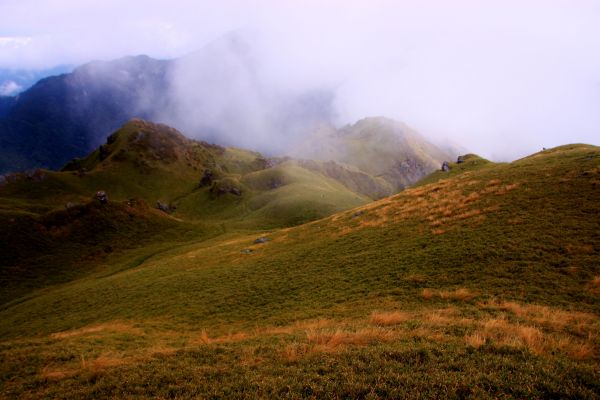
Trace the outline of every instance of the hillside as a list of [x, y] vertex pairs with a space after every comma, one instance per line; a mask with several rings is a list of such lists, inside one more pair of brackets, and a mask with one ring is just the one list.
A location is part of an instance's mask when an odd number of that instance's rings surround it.
[[[159, 252], [149, 247], [146, 259], [138, 248], [134, 264], [129, 253], [110, 254], [108, 265], [130, 265], [103, 275], [101, 267], [68, 283], [49, 286], [3, 305], [0, 312], [2, 394], [6, 397], [103, 397], [354, 398], [474, 397], [479, 398], [599, 398], [600, 389], [599, 348], [600, 304], [600, 148], [587, 145], [569, 145], [544, 151], [511, 163], [496, 164], [472, 155], [462, 164], [451, 164], [450, 172], [436, 172], [421, 183], [396, 195], [296, 227], [249, 231], [232, 231], [197, 242], [181, 243]], [[252, 176], [269, 170], [257, 169], [240, 181], [256, 190], [265, 182]]]
[[[310, 168], [295, 160], [269, 160], [258, 153], [235, 148], [227, 148], [189, 139], [173, 128], [137, 119], [129, 122], [107, 138], [107, 142], [84, 158], [72, 160], [59, 171], [36, 170], [26, 173], [7, 175], [0, 183], [0, 221], [4, 223], [0, 245], [0, 279], [3, 283], [0, 304], [50, 283], [62, 283], [104, 265], [114, 252], [133, 252], [144, 246], [160, 251], [173, 245], [173, 237], [179, 242], [200, 241], [228, 231], [266, 229], [300, 224], [372, 201], [367, 183], [375, 180], [364, 173], [339, 166], [334, 170], [345, 179], [337, 179], [326, 173], [321, 163], [312, 161]], [[107, 205], [100, 204], [93, 196], [99, 191], [105, 191], [109, 200]], [[361, 182], [358, 188], [349, 184], [355, 181]]]
[[428, 174], [440, 168], [444, 161], [455, 159], [457, 155], [451, 154], [437, 147], [418, 133], [402, 123], [383, 117], [372, 117], [363, 119], [354, 124], [337, 130], [327, 126], [323, 126], [314, 132], [313, 136], [300, 147], [290, 154], [294, 157], [336, 162], [352, 166], [378, 179], [381, 193], [385, 195], [390, 195], [416, 182]]

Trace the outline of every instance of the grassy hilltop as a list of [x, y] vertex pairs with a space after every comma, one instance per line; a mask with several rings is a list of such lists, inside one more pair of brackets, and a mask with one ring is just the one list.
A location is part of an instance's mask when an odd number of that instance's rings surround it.
[[[65, 251], [101, 247], [85, 262], [54, 253], [28, 257], [25, 250], [13, 255], [11, 269], [2, 268], [6, 291], [0, 309], [0, 395], [29, 397], [288, 398], [346, 398], [499, 397], [600, 398], [600, 148], [587, 145], [570, 145], [544, 151], [511, 163], [496, 164], [472, 155], [462, 164], [451, 164], [450, 172], [435, 172], [415, 186], [375, 202], [327, 176], [292, 161], [263, 169], [259, 155], [239, 150], [212, 149], [201, 145], [190, 157], [189, 179], [180, 154], [177, 159], [184, 171], [176, 178], [165, 168], [166, 189], [156, 180], [139, 186], [139, 203], [126, 204], [129, 194], [114, 187], [115, 198], [106, 205], [83, 204], [91, 210], [66, 219], [68, 228], [45, 245], [52, 246], [95, 221], [117, 224], [108, 244], [88, 231], [60, 247]], [[71, 172], [55, 173], [35, 199], [20, 187], [7, 185], [2, 190], [4, 224], [30, 219], [37, 230], [53, 230], [38, 219], [47, 218], [74, 193], [90, 196], [86, 178], [109, 176], [127, 183], [136, 167], [116, 169], [91, 157], [70, 168], [89, 170], [82, 179]], [[312, 196], [316, 184], [319, 196], [302, 200], [302, 205], [333, 196], [342, 211], [320, 206], [315, 208], [328, 216], [295, 227], [296, 216], [277, 226], [286, 209], [297, 207], [297, 196]], [[224, 186], [242, 188], [242, 197], [226, 193], [217, 206], [209, 187], [196, 189], [197, 172], [214, 159]], [[178, 208], [169, 215], [152, 208], [158, 196]], [[30, 283], [28, 259], [45, 280]], [[42, 274], [44, 256], [54, 261], [52, 273]], [[108, 158], [119, 155], [120, 136]], [[140, 240], [135, 246], [127, 243], [131, 234]]]

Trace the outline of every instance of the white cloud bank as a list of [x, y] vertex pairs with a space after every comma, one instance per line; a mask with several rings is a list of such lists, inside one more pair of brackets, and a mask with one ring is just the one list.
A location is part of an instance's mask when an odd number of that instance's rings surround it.
[[350, 0], [306, 1], [147, 1], [3, 0], [0, 6], [0, 36], [31, 39], [19, 46], [0, 46], [0, 67], [47, 67], [52, 65], [80, 63], [93, 59], [110, 59], [129, 54], [145, 54], [161, 58], [177, 57], [195, 50], [232, 30], [252, 31], [260, 40], [260, 74], [268, 77], [270, 84], [292, 91], [323, 85], [336, 88], [335, 104], [341, 125], [369, 115], [384, 115], [401, 120], [430, 136], [450, 139], [485, 156], [497, 159], [510, 159], [547, 147], [572, 142], [600, 143], [600, 1], [577, 0], [479, 1], [474, 0], [354, 1]]

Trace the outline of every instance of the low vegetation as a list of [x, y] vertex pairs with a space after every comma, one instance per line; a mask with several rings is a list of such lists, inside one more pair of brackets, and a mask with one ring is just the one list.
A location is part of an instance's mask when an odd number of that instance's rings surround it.
[[[174, 234], [133, 248], [119, 248], [92, 262], [95, 268], [59, 282], [50, 280], [40, 289], [18, 292], [25, 281], [17, 282], [0, 309], [0, 394], [6, 398], [66, 397], [71, 398], [127, 397], [186, 398], [600, 398], [600, 303], [598, 278], [600, 274], [600, 149], [594, 146], [572, 145], [549, 150], [508, 164], [494, 164], [474, 156], [398, 194], [295, 227], [251, 228], [251, 224], [222, 226], [204, 221], [204, 234], [198, 236], [200, 220], [187, 220], [184, 212], [168, 216]], [[240, 179], [249, 188], [258, 183]], [[22, 271], [13, 270], [12, 276], [24, 276]]]

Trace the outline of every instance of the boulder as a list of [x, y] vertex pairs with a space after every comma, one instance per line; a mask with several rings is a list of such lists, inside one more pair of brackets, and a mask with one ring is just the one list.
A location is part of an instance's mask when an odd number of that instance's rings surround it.
[[108, 197], [106, 192], [104, 191], [97, 191], [95, 195], [96, 200], [97, 200], [102, 204], [106, 204], [108, 201]]
[[213, 181], [214, 177], [214, 175], [212, 171], [208, 169], [204, 171], [202, 178], [201, 178], [199, 183], [199, 187], [205, 187], [211, 185]]
[[176, 208], [176, 207], [169, 204], [164, 203], [160, 201], [157, 201], [156, 205], [157, 209], [158, 209], [166, 213], [170, 213], [174, 211]]
[[446, 161], [444, 161], [441, 168], [441, 171], [448, 172], [450, 170], [450, 166], [448, 162]]
[[351, 220], [352, 219], [356, 218], [364, 214], [366, 212], [363, 210], [356, 212], [351, 216]]
[[457, 163], [464, 163], [465, 161], [465, 156], [458, 156], [457, 161]]
[[254, 242], [254, 244], [262, 244], [267, 242], [270, 240], [266, 237], [261, 237], [257, 238]]
[[275, 177], [270, 180], [268, 185], [269, 189], [276, 189], [282, 186], [283, 186], [283, 182], [279, 177]]

